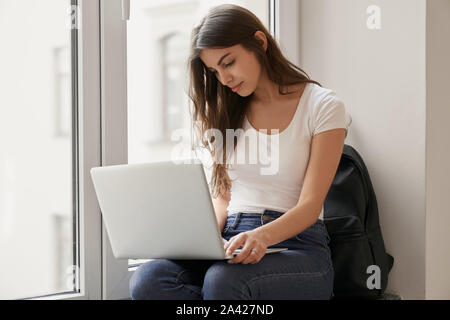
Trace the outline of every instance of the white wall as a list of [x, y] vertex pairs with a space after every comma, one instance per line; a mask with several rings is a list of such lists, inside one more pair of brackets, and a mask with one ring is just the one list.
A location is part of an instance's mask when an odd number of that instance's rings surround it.
[[[448, 207], [441, 202], [449, 192], [449, 150], [443, 146], [443, 140], [450, 137], [448, 125], [444, 123], [449, 117], [449, 94], [446, 88], [449, 82], [449, 63], [444, 57], [450, 56], [449, 41], [450, 1], [428, 1], [428, 7], [433, 10], [427, 14], [427, 2], [423, 0], [339, 0], [300, 0], [300, 65], [311, 78], [336, 91], [343, 100], [353, 120], [346, 143], [355, 147], [365, 161], [376, 193], [382, 230], [387, 251], [396, 258], [390, 274], [387, 292], [396, 293], [404, 299], [422, 299], [431, 297], [450, 298], [450, 281], [443, 271], [450, 269], [448, 250], [442, 250], [450, 238], [445, 233], [449, 227]], [[366, 21], [372, 22], [373, 12], [366, 11], [370, 5], [376, 5], [380, 10], [380, 29], [369, 29]]]

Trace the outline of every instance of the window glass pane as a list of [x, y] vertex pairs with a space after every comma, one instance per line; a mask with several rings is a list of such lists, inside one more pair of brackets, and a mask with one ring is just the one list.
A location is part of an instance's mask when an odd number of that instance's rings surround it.
[[[175, 130], [184, 129], [188, 136], [182, 138], [188, 151], [190, 147], [190, 121], [188, 95], [184, 92], [188, 82], [186, 66], [190, 48], [190, 34], [192, 29], [207, 12], [209, 8], [224, 3], [233, 3], [249, 9], [269, 28], [269, 7], [268, 0], [228, 1], [220, 1], [202, 0], [194, 1], [143, 0], [133, 2], [127, 27], [128, 91], [128, 163], [156, 162], [187, 158], [182, 155], [171, 155], [175, 145], [180, 146], [180, 141], [171, 141], [171, 135]], [[143, 261], [139, 260], [130, 260], [130, 266]]]
[[0, 222], [0, 299], [18, 299], [74, 291], [74, 275], [78, 269], [74, 267], [73, 181], [72, 152], [71, 46], [70, 1], [56, 0], [0, 0], [0, 37], [1, 41], [0, 60]]

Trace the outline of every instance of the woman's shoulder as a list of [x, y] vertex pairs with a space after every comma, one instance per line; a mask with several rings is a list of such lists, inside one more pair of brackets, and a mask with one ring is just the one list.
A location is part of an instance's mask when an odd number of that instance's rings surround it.
[[322, 87], [314, 83], [309, 83], [310, 87], [309, 88], [308, 100], [307, 104], [309, 105], [309, 111], [313, 113], [317, 112], [317, 111], [322, 109], [328, 105], [343, 104], [343, 102], [341, 99], [333, 89]]
[[319, 100], [320, 101], [327, 97], [332, 98], [337, 98], [337, 95], [335, 91], [329, 88], [323, 87], [320, 86], [315, 83], [308, 83], [310, 90], [311, 97], [315, 100]]

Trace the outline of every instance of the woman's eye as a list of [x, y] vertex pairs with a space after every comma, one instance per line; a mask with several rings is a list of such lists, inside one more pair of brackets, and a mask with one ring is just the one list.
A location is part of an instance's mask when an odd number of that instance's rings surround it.
[[234, 60], [228, 64], [224, 65], [227, 67], [228, 67], [234, 64], [235, 60]]
[[[227, 68], [233, 65], [235, 61], [236, 60], [231, 61], [230, 63], [226, 64], [225, 65], [226, 69]], [[215, 75], [217, 75], [217, 71], [215, 70], [211, 70], [211, 72]]]

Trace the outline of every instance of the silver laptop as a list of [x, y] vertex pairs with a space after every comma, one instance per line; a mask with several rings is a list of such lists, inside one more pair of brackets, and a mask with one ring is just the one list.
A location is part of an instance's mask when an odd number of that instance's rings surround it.
[[[237, 249], [231, 256], [226, 254], [216, 218], [202, 163], [194, 163], [193, 159], [189, 164], [182, 163], [178, 164], [171, 161], [136, 164], [117, 165], [92, 168], [90, 172], [114, 256], [119, 259], [151, 259], [155, 258], [178, 259], [231, 259], [241, 250]], [[266, 253], [279, 252], [287, 248], [268, 248]]]

